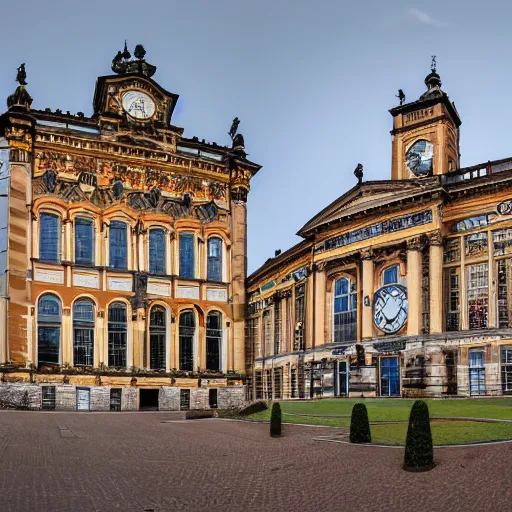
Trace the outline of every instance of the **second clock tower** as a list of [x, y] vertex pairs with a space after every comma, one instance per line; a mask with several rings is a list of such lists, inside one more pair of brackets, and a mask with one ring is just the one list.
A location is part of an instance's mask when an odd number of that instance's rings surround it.
[[394, 119], [392, 134], [393, 138], [392, 147], [392, 178], [397, 180], [404, 179], [428, 177], [434, 175], [440, 175], [455, 170], [459, 167], [459, 129], [461, 121], [454, 104], [449, 100], [448, 96], [441, 88], [441, 79], [436, 70], [435, 58], [433, 58], [431, 72], [425, 79], [427, 90], [418, 100], [408, 103], [403, 103], [405, 96], [399, 91], [400, 105], [389, 110]]

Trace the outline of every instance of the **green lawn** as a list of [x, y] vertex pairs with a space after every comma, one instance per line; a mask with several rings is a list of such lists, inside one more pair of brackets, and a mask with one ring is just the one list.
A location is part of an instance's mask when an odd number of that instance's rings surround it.
[[[414, 400], [394, 399], [379, 400], [375, 399], [326, 399], [307, 402], [281, 402], [283, 422], [348, 427], [350, 423], [350, 414], [354, 403], [364, 402], [367, 406], [370, 422], [391, 421], [403, 421], [403, 424], [371, 425], [373, 442], [388, 444], [404, 444], [409, 414]], [[512, 423], [488, 423], [465, 421], [432, 421], [432, 428], [434, 444], [457, 444], [481, 441], [512, 439]], [[512, 419], [512, 398], [500, 398], [496, 399], [450, 400], [425, 400], [428, 404], [431, 418], [455, 417], [460, 418], [479, 418]], [[251, 415], [248, 419], [270, 420], [270, 410]], [[315, 416], [300, 416], [302, 414]]]

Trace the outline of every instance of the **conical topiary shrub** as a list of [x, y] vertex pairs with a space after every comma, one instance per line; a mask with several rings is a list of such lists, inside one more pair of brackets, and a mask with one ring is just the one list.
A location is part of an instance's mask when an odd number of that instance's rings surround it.
[[282, 416], [281, 411], [280, 404], [274, 401], [271, 412], [270, 429], [270, 434], [273, 438], [281, 435], [281, 428]]
[[413, 404], [410, 415], [406, 443], [403, 469], [414, 471], [425, 471], [430, 469], [434, 466], [433, 453], [433, 445], [428, 406], [424, 401], [418, 400]]
[[366, 404], [358, 403], [354, 405], [352, 410], [350, 432], [350, 443], [367, 443], [371, 442], [371, 435], [367, 409], [365, 405]]

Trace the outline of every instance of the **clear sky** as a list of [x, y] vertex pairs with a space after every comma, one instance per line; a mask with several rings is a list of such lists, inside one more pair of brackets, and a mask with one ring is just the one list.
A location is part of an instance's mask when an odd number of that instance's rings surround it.
[[244, 135], [249, 158], [264, 166], [254, 179], [248, 203], [248, 247], [249, 271], [255, 270], [280, 247], [283, 251], [300, 240], [294, 234], [309, 218], [356, 183], [353, 171], [359, 161], [364, 165], [366, 180], [390, 178], [392, 119], [387, 110], [397, 104], [397, 88], [402, 88], [410, 101], [418, 98], [425, 88], [423, 81], [429, 70], [431, 54], [436, 54], [443, 87], [455, 103], [462, 119], [461, 148], [463, 166], [511, 156], [512, 85], [512, 4], [503, 0], [407, 2], [403, 1], [285, 0], [119, 1], [25, 0], [21, 3], [3, 0], [0, 7], [2, 55], [0, 81], [0, 99], [15, 91], [16, 66], [25, 61], [34, 108], [50, 108], [90, 114], [96, 76], [110, 74], [110, 62], [127, 38], [131, 52], [136, 43], [144, 44], [149, 62], [159, 67], [154, 78], [166, 89], [181, 95], [172, 122], [185, 128], [185, 134], [228, 145], [228, 130], [235, 115], [241, 119], [239, 130]]

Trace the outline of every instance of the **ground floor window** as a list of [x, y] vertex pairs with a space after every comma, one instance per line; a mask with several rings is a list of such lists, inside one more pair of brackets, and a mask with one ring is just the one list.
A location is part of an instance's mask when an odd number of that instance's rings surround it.
[[181, 389], [180, 392], [180, 410], [189, 410], [190, 408], [190, 390], [188, 389]]
[[78, 411], [90, 411], [90, 388], [76, 388], [76, 406]]
[[42, 386], [42, 410], [55, 410], [56, 404], [56, 388], [53, 386]]
[[292, 368], [291, 371], [291, 392], [290, 394], [291, 398], [296, 398], [298, 397], [297, 374], [297, 368]]
[[336, 364], [337, 371], [336, 374], [337, 379], [336, 380], [336, 396], [348, 396], [348, 386], [349, 372], [347, 366], [347, 361], [337, 361]]
[[126, 305], [122, 303], [113, 303], [108, 310], [108, 365], [114, 367], [125, 368], [127, 365], [127, 312]]
[[512, 347], [508, 347], [501, 350], [501, 372], [502, 390], [503, 394], [512, 394]]
[[263, 399], [263, 381], [262, 372], [260, 371], [256, 371], [255, 374], [254, 384], [255, 394], [255, 399], [260, 400], [258, 399]]
[[400, 396], [399, 362], [398, 357], [385, 357], [380, 359], [380, 396]]
[[485, 395], [485, 351], [482, 349], [469, 349], [469, 373], [470, 391], [470, 395]]
[[193, 350], [195, 331], [195, 322], [194, 313], [190, 311], [181, 312], [179, 324], [179, 348], [180, 352], [179, 356], [180, 366], [180, 370], [189, 371], [193, 371]]
[[210, 312], [207, 317], [206, 334], [206, 369], [212, 371], [217, 372], [221, 372], [221, 357], [220, 357], [222, 338], [222, 317], [220, 313], [216, 312]]
[[110, 410], [113, 411], [121, 411], [122, 389], [120, 388], [111, 388], [110, 391]]
[[282, 369], [280, 368], [275, 368], [274, 371], [274, 398], [277, 399], [281, 399], [282, 397], [282, 392], [281, 394], [282, 386]]
[[218, 406], [218, 390], [216, 389], [210, 389], [209, 392], [209, 407], [212, 408], [217, 408]]

